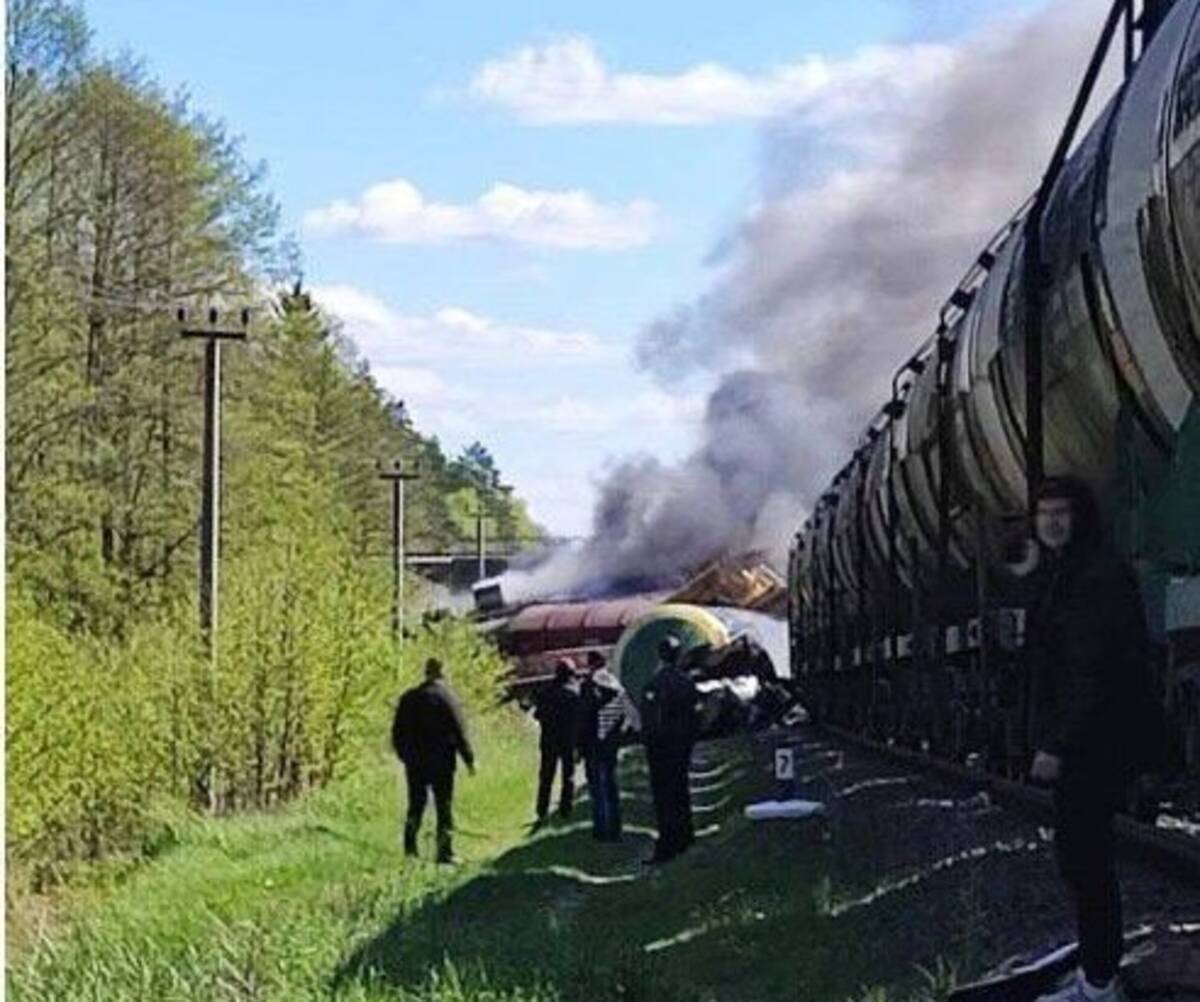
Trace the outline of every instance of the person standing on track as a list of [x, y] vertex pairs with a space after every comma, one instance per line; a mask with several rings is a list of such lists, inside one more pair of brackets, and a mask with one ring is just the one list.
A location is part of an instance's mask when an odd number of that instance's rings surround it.
[[1096, 503], [1087, 485], [1073, 478], [1048, 478], [1039, 493], [1034, 519], [1039, 555], [1035, 581], [1037, 598], [1029, 612], [1028, 649], [1032, 673], [1031, 720], [1035, 753], [1030, 771], [1033, 779], [1054, 785], [1055, 854], [1076, 912], [1080, 967], [1070, 986], [1042, 998], [1043, 1002], [1113, 1001], [1125, 998], [1116, 975], [1123, 950], [1121, 903], [1115, 864], [1113, 819], [1137, 773], [1149, 763], [1153, 739], [1154, 702], [1144, 610], [1133, 571], [1104, 549]]
[[437, 862], [454, 863], [452, 844], [453, 819], [452, 808], [456, 759], [461, 756], [471, 776], [475, 771], [475, 756], [467, 736], [457, 699], [443, 679], [443, 668], [440, 660], [431, 657], [425, 663], [425, 682], [406, 691], [399, 701], [392, 725], [392, 745], [405, 769], [408, 794], [408, 808], [404, 831], [404, 849], [407, 856], [416, 857], [418, 834], [430, 790], [434, 796], [437, 825]]
[[578, 685], [574, 678], [574, 665], [568, 658], [557, 662], [553, 681], [543, 689], [538, 698], [535, 713], [540, 725], [540, 762], [535, 825], [540, 826], [547, 821], [554, 778], [560, 767], [562, 774], [558, 812], [561, 818], [569, 817], [573, 806], [576, 745], [579, 727], [580, 695]]
[[692, 750], [698, 733], [697, 690], [691, 679], [679, 666], [682, 651], [680, 640], [669, 635], [660, 642], [658, 649], [659, 665], [643, 690], [641, 709], [642, 727], [655, 810], [658, 835], [653, 854], [646, 862], [651, 865], [665, 863], [686, 850], [694, 840], [688, 774]]

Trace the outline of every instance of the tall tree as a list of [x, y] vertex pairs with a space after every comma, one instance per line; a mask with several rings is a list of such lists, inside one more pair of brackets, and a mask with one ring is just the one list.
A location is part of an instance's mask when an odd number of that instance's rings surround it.
[[92, 63], [86, 52], [86, 29], [76, 8], [49, 0], [24, 0], [11, 11], [6, 79], [10, 129], [7, 235], [7, 426], [10, 565], [24, 565], [52, 605], [61, 599], [75, 625], [116, 624], [171, 580], [178, 550], [192, 546], [194, 534], [195, 364], [168, 319], [172, 304], [216, 296], [241, 296], [253, 290], [252, 268], [267, 263], [277, 210], [260, 186], [261, 171], [247, 167], [223, 129], [190, 113], [184, 100], [168, 101], [134, 64]]

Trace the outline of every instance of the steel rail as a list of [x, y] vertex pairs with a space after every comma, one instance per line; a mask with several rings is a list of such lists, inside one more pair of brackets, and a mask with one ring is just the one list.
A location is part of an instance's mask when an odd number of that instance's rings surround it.
[[[1050, 791], [941, 759], [916, 750], [886, 745], [836, 725], [821, 723], [813, 726], [839, 739], [881, 756], [952, 781], [967, 784], [977, 790], [986, 790], [996, 802], [1018, 809], [1041, 820], [1051, 820], [1054, 814]], [[1114, 820], [1114, 831], [1119, 845], [1146, 861], [1183, 879], [1200, 884], [1200, 839], [1161, 830], [1119, 813]]]

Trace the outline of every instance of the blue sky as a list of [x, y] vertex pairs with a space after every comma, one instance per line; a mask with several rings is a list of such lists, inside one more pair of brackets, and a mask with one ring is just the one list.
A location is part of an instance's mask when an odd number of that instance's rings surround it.
[[[307, 281], [359, 342], [383, 384], [408, 401], [417, 427], [438, 434], [449, 452], [480, 437], [541, 522], [561, 535], [587, 533], [595, 478], [610, 460], [640, 451], [673, 462], [693, 449], [712, 370], [657, 381], [633, 365], [631, 349], [647, 323], [704, 293], [722, 266], [711, 254], [753, 209], [765, 189], [762, 136], [772, 121], [799, 108], [813, 132], [813, 171], [836, 169], [816, 139], [840, 97], [885, 89], [932, 61], [923, 45], [951, 44], [997, 4], [974, 0], [808, 0], [803, 4], [634, 3], [478, 4], [349, 0], [344, 3], [110, 0], [85, 7], [102, 51], [131, 50], [166, 87], [187, 86], [198, 108], [222, 118], [244, 138], [248, 156], [267, 160], [286, 226], [301, 237]], [[888, 59], [869, 53], [878, 45], [892, 45]], [[1007, 9], [1034, 6], [1033, 0], [1011, 0]], [[852, 119], [853, 103], [835, 114]]]

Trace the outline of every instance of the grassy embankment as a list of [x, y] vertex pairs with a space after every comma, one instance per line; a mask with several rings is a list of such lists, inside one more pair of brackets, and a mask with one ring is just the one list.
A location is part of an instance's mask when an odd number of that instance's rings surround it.
[[192, 824], [170, 849], [114, 884], [78, 897], [52, 936], [10, 955], [9, 997], [28, 1000], [342, 1000], [427, 999], [443, 1002], [539, 1002], [557, 1000], [899, 999], [937, 997], [937, 985], [912, 964], [932, 959], [898, 955], [885, 930], [910, 919], [902, 894], [836, 919], [831, 915], [830, 856], [839, 850], [800, 825], [751, 826], [739, 814], [742, 802], [765, 783], [745, 738], [701, 747], [694, 784], [700, 842], [692, 853], [658, 872], [646, 873], [637, 864], [650, 846], [649, 805], [641, 756], [629, 754], [623, 769], [628, 838], [619, 846], [592, 842], [581, 805], [573, 822], [527, 836], [535, 750], [525, 723], [500, 714], [480, 729], [481, 772], [473, 779], [460, 774], [457, 846], [466, 863], [454, 869], [404, 861], [396, 838], [401, 787], [382, 747], [355, 776], [277, 814]]

